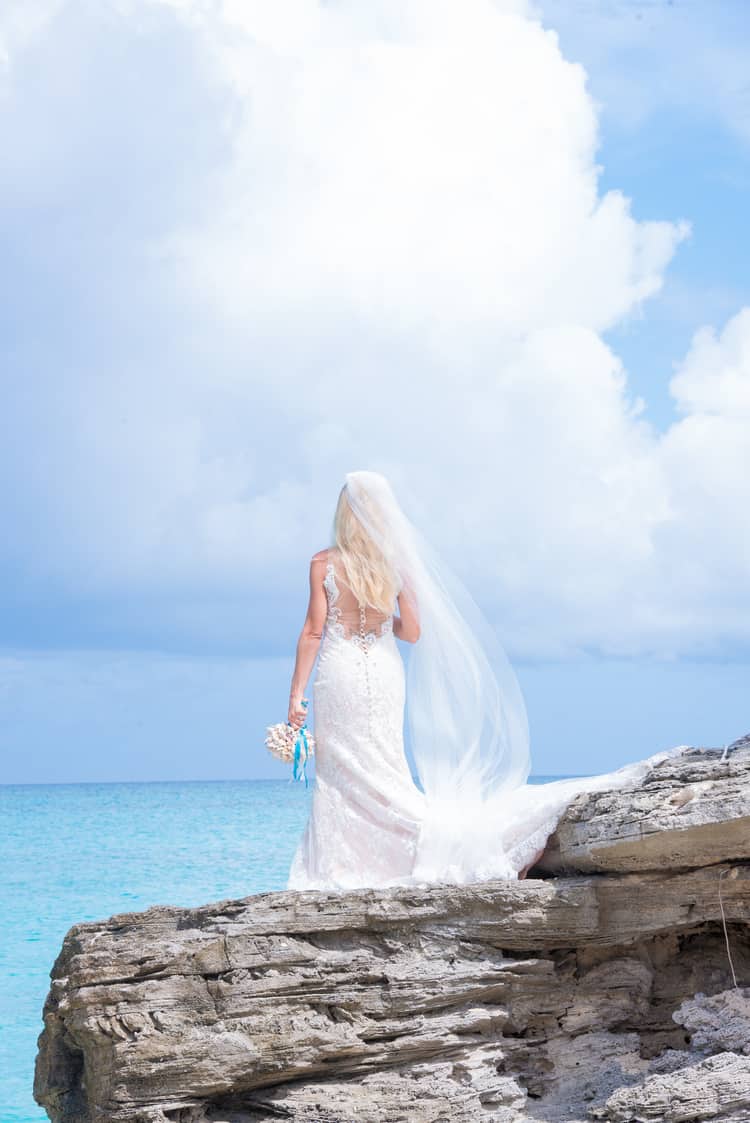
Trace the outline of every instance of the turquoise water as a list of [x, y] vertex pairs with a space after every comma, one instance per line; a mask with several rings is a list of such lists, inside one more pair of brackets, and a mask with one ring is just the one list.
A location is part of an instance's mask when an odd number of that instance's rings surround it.
[[77, 922], [104, 919], [116, 913], [142, 910], [156, 904], [194, 906], [225, 898], [284, 888], [289, 865], [308, 813], [312, 787], [280, 781], [240, 781], [0, 785], [0, 1123], [44, 1123], [47, 1114], [35, 1104], [32, 1094], [34, 1063], [50, 971], [68, 929]]

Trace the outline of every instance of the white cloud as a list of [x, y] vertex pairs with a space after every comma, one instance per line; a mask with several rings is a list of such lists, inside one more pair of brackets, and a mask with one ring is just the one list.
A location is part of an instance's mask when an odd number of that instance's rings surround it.
[[686, 413], [719, 415], [746, 424], [750, 411], [750, 309], [743, 309], [729, 321], [719, 337], [712, 327], [705, 326], [695, 333], [689, 353], [669, 384], [680, 410]]
[[750, 471], [750, 308], [745, 308], [729, 321], [719, 335], [706, 326], [695, 333], [690, 350], [671, 380], [670, 388], [684, 417], [669, 428], [660, 443], [660, 461], [671, 490], [672, 517], [657, 537], [659, 568], [653, 595], [661, 598], [666, 624], [678, 623], [682, 635], [691, 637], [694, 647], [715, 654], [723, 649], [729, 653], [747, 644], [750, 628]]
[[66, 0], [4, 0], [0, 15], [0, 66], [5, 67], [9, 66], [12, 56], [40, 34], [53, 16], [63, 5]]
[[[580, 649], [671, 654], [748, 641], [742, 611], [713, 615], [716, 598], [746, 603], [739, 562], [716, 581], [714, 552], [698, 535], [730, 515], [712, 504], [731, 476], [747, 428], [735, 428], [735, 453], [707, 436], [703, 385], [735, 346], [726, 334], [689, 360], [672, 385], [689, 412], [663, 437], [652, 429], [643, 402], [632, 400], [622, 365], [600, 335], [657, 294], [687, 224], [635, 221], [625, 195], [597, 192], [597, 121], [582, 68], [563, 59], [554, 35], [526, 16], [523, 3], [468, 3], [384, 2], [367, 5], [153, 3], [103, 4], [100, 16], [69, 2], [14, 60], [5, 117], [15, 260], [21, 264], [12, 299], [26, 317], [11, 347], [12, 414], [7, 418], [5, 521], [15, 528], [7, 557], [32, 585], [52, 584], [65, 597], [107, 600], [114, 624], [151, 617], [143, 633], [176, 644], [235, 644], [243, 613], [248, 645], [277, 646], [305, 611], [307, 558], [325, 543], [342, 475], [354, 467], [377, 466], [420, 501], [428, 534], [448, 553], [495, 619], [514, 655], [566, 655]], [[747, 504], [717, 529], [734, 549], [747, 525]], [[700, 492], [683, 484], [692, 471], [705, 482]], [[26, 50], [49, 64], [33, 71]], [[45, 154], [44, 177], [30, 173]]]

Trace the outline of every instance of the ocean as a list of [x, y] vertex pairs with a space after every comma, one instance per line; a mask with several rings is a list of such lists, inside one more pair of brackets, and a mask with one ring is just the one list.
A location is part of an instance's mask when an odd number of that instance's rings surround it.
[[[0, 785], [0, 1080], [0, 1123], [46, 1123], [46, 1113], [34, 1103], [32, 1092], [37, 1040], [43, 1028], [42, 1009], [49, 987], [49, 973], [68, 929], [77, 922], [104, 919], [116, 913], [140, 911], [156, 904], [190, 906], [284, 888], [291, 859], [308, 814], [313, 788], [283, 780], [99, 783]], [[558, 778], [539, 776], [532, 783]]]

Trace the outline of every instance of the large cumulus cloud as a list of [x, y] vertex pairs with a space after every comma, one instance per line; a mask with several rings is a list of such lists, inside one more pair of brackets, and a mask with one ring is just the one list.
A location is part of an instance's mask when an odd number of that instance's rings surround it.
[[[5, 161], [2, 232], [12, 250], [3, 293], [10, 323], [5, 339], [5, 573], [25, 606], [44, 604], [59, 643], [281, 652], [304, 609], [306, 559], [326, 541], [340, 477], [354, 466], [384, 469], [417, 506], [431, 536], [460, 569], [516, 656], [566, 656], [579, 651], [666, 655], [737, 650], [747, 643], [747, 486], [739, 466], [747, 440], [747, 321], [742, 315], [720, 333], [700, 332], [671, 385], [682, 414], [666, 433], [656, 431], [603, 334], [658, 296], [666, 267], [689, 228], [686, 221], [636, 221], [624, 194], [598, 190], [597, 119], [583, 69], [563, 58], [556, 38], [522, 2], [381, 2], [372, 4], [139, 2], [69, 2], [38, 6], [33, 23], [5, 22], [1, 115]], [[23, 607], [13, 625], [16, 643], [46, 641]]]

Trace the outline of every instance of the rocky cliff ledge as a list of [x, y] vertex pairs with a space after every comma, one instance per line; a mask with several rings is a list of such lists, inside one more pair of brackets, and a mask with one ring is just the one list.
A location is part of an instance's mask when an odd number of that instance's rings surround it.
[[683, 1123], [702, 1120], [747, 1123], [750, 1118], [750, 737], [726, 751], [687, 749], [654, 767], [638, 788], [581, 796], [571, 805], [539, 866], [527, 881], [332, 894], [277, 892], [193, 908], [159, 907], [70, 928], [52, 972], [36, 1066], [35, 1097], [59, 1123], [267, 1123], [283, 1119], [325, 1123], [585, 1121]]

